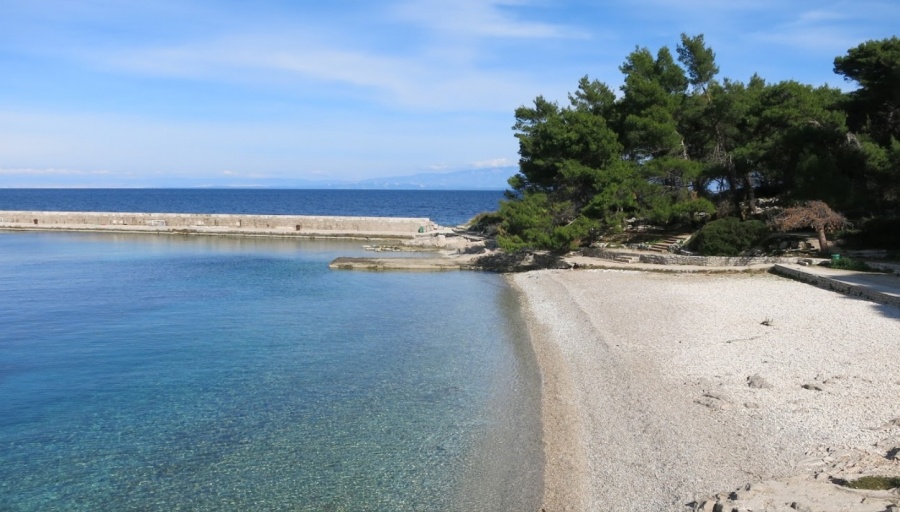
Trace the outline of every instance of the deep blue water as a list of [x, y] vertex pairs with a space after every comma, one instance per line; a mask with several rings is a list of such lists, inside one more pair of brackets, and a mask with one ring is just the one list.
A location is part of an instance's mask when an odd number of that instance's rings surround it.
[[478, 273], [378, 273], [330, 271], [326, 263], [337, 256], [363, 254], [353, 242], [73, 233], [0, 233], [0, 510], [31, 511], [68, 510], [535, 510], [539, 499], [541, 475], [538, 375], [511, 291], [500, 276]]
[[503, 193], [499, 191], [433, 191], [393, 190], [292, 190], [270, 189], [0, 189], [0, 210], [51, 211], [71, 211], [175, 213], [291, 214], [298, 215], [426, 217], [442, 225], [453, 226], [466, 222], [478, 213], [497, 210]]

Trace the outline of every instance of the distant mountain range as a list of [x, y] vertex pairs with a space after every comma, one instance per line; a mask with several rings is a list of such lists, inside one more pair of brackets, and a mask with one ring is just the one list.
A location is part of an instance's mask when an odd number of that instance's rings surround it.
[[507, 180], [519, 171], [516, 167], [499, 167], [497, 168], [471, 169], [446, 173], [423, 173], [400, 177], [378, 178], [370, 179], [348, 184], [348, 188], [383, 189], [425, 189], [448, 190], [504, 190], [508, 188]]
[[161, 181], [159, 176], [136, 176], [126, 177], [101, 174], [96, 176], [79, 173], [63, 173], [47, 177], [41, 176], [39, 180], [28, 174], [20, 176], [0, 173], [3, 178], [2, 188], [210, 188], [257, 188], [312, 189], [457, 190], [508, 190], [507, 180], [519, 171], [515, 166], [492, 168], [471, 169], [447, 172], [422, 173], [405, 176], [375, 178], [360, 180], [321, 180], [297, 178], [275, 178], [234, 176], [222, 176], [212, 179], [208, 177], [179, 177], [173, 182], [172, 178]]
[[370, 189], [399, 190], [403, 189], [440, 190], [504, 190], [508, 188], [507, 180], [519, 171], [511, 166], [494, 168], [472, 169], [442, 173], [422, 173], [404, 176], [376, 178], [354, 181], [338, 180], [270, 179], [260, 178], [223, 185], [227, 187], [298, 188], [303, 189]]

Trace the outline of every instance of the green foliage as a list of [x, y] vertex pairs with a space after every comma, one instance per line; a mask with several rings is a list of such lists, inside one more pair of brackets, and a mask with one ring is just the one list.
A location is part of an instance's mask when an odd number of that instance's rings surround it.
[[878, 476], [864, 476], [852, 481], [848, 481], [843, 479], [836, 479], [835, 483], [849, 488], [871, 490], [888, 490], [900, 487], [900, 477]]
[[847, 55], [835, 58], [833, 71], [859, 84], [859, 89], [844, 96], [841, 107], [847, 112], [849, 128], [854, 131], [858, 147], [857, 180], [865, 189], [867, 202], [876, 210], [897, 210], [900, 206], [900, 143], [900, 84], [900, 38], [895, 36], [887, 39], [866, 42], [848, 50]]
[[705, 198], [697, 198], [672, 204], [668, 220], [660, 219], [665, 223], [676, 221], [689, 224], [695, 224], [708, 217], [716, 212], [716, 206], [709, 200]]
[[621, 151], [616, 134], [608, 127], [604, 117], [596, 115], [585, 109], [562, 109], [538, 96], [534, 108], [519, 107], [516, 112], [516, 136], [519, 140], [520, 166], [519, 180], [510, 184], [517, 190], [525, 190], [551, 192], [565, 185], [559, 174], [567, 162], [574, 161], [585, 167], [602, 168], [615, 160]]
[[[676, 61], [668, 47], [655, 52], [636, 46], [619, 68], [625, 77], [618, 97], [606, 84], [583, 76], [563, 107], [538, 95], [533, 104], [516, 109], [514, 131], [519, 143], [519, 172], [509, 180], [511, 189], [501, 210], [500, 241], [509, 248], [549, 248], [560, 250], [591, 241], [602, 233], [621, 229], [624, 219], [638, 216], [659, 224], [698, 222], [714, 211], [713, 203], [753, 205], [758, 193], [798, 202], [822, 201], [842, 211], [855, 211], [872, 217], [900, 210], [900, 39], [867, 42], [835, 60], [835, 71], [860, 84], [859, 90], [846, 94], [835, 88], [810, 86], [791, 81], [770, 84], [756, 74], [745, 83], [725, 78], [720, 81], [714, 53], [701, 36], [681, 35]], [[721, 247], [731, 254], [740, 243]]]
[[495, 235], [503, 221], [503, 218], [499, 212], [482, 212], [475, 216], [466, 223], [466, 228], [471, 231], [479, 233], [483, 233], [489, 235]]
[[719, 69], [715, 62], [715, 53], [705, 45], [703, 34], [694, 37], [690, 37], [683, 33], [681, 35], [681, 44], [677, 47], [677, 52], [679, 56], [678, 60], [687, 67], [687, 71], [689, 84], [696, 89], [701, 89], [705, 92], [708, 85], [718, 73]]
[[499, 245], [503, 250], [512, 252], [524, 249], [548, 249], [556, 251], [568, 251], [593, 237], [598, 227], [597, 222], [575, 212], [570, 202], [551, 202], [545, 193], [527, 193], [520, 199], [501, 202], [500, 214], [503, 220], [497, 239]]
[[834, 59], [834, 72], [844, 76], [846, 80], [857, 82], [861, 88], [849, 94], [846, 107], [851, 119], [851, 125], [854, 130], [869, 133], [877, 143], [884, 146], [888, 145], [891, 138], [900, 139], [900, 94], [896, 91], [900, 91], [900, 38], [895, 36], [879, 41], [868, 41], [854, 48], [849, 49], [847, 55]]
[[868, 248], [877, 249], [900, 250], [900, 218], [894, 217], [886, 217], [884, 218], [873, 218], [862, 222], [858, 229], [844, 235], [843, 239], [849, 246], [863, 249]]
[[512, 252], [525, 248], [549, 246], [552, 227], [552, 220], [549, 212], [550, 206], [546, 194], [538, 193], [530, 193], [517, 200], [501, 201], [499, 214], [504, 218], [497, 240], [499, 246], [505, 251]]
[[830, 268], [836, 269], [858, 271], [874, 271], [866, 262], [844, 257], [840, 257], [838, 258], [833, 258], [829, 264]]
[[768, 235], [768, 228], [763, 222], [754, 220], [742, 221], [733, 217], [708, 222], [690, 241], [690, 249], [702, 255], [715, 256], [732, 256], [739, 255], [753, 247], [763, 240]]

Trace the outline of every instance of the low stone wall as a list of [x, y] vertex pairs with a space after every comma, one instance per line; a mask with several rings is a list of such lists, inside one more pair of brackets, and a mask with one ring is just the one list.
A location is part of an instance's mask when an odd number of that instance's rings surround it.
[[869, 260], [865, 262], [870, 267], [876, 270], [884, 272], [891, 273], [895, 275], [900, 276], [900, 264], [886, 263], [878, 262], [874, 262]]
[[428, 233], [440, 228], [427, 218], [355, 217], [276, 215], [149, 213], [103, 212], [54, 212], [0, 211], [0, 229], [55, 230], [98, 230], [211, 234], [247, 234], [293, 236], [308, 236], [413, 238], [420, 234]]
[[706, 256], [692, 256], [672, 254], [621, 251], [599, 248], [586, 248], [581, 251], [584, 256], [614, 260], [617, 257], [623, 256], [637, 258], [642, 263], [662, 265], [686, 265], [709, 266], [745, 266], [761, 264], [797, 263], [799, 257], [728, 257]]
[[701, 256], [693, 256], [670, 254], [642, 254], [639, 260], [643, 263], [648, 263], [664, 265], [688, 265], [711, 266], [745, 266], [762, 264], [795, 263], [802, 258], [794, 257], [776, 257], [772, 256], [760, 257], [739, 257]]
[[628, 257], [639, 258], [642, 253], [635, 252], [610, 250], [603, 248], [597, 248], [592, 247], [588, 248], [579, 249], [582, 256], [613, 260], [617, 257], [623, 256]]

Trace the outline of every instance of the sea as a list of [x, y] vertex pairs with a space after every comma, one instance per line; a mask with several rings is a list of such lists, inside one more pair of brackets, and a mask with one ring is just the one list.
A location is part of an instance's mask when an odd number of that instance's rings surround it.
[[[349, 511], [538, 510], [542, 484], [540, 377], [514, 292], [500, 275], [474, 272], [412, 273], [334, 271], [326, 265], [337, 256], [366, 256], [362, 242], [170, 235], [40, 232], [0, 232], [0, 511]], [[445, 225], [458, 225], [479, 212], [496, 209], [500, 192], [247, 190], [0, 190], [0, 210], [129, 211], [404, 216], [425, 216]]]
[[455, 226], [466, 222], [479, 213], [497, 210], [504, 193], [500, 191], [373, 190], [200, 189], [0, 189], [0, 210], [41, 211], [124, 212], [167, 213], [256, 214], [403, 217], [427, 217], [443, 226]]

